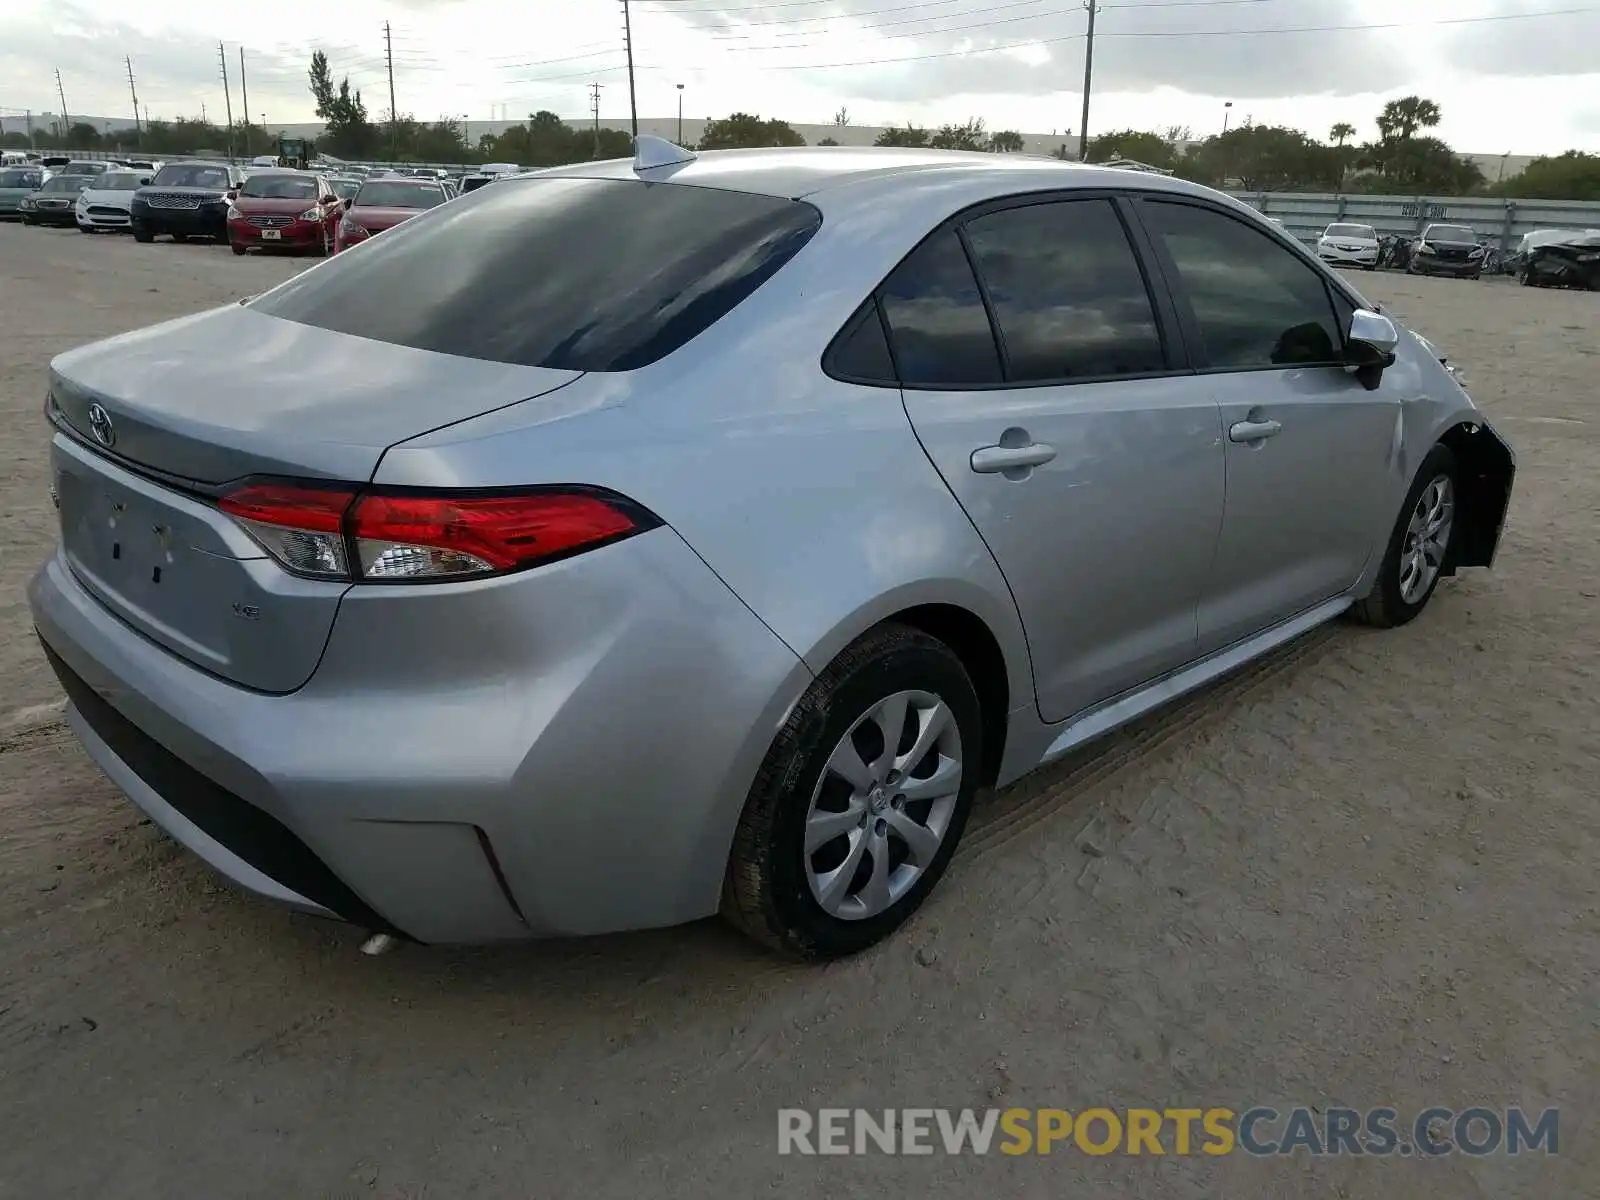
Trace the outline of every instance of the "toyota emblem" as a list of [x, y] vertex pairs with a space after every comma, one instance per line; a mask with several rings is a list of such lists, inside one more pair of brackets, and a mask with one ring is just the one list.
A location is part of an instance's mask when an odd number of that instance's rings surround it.
[[116, 431], [110, 416], [102, 406], [97, 403], [89, 405], [88, 418], [92, 434], [96, 441], [103, 446], [109, 448], [116, 443]]

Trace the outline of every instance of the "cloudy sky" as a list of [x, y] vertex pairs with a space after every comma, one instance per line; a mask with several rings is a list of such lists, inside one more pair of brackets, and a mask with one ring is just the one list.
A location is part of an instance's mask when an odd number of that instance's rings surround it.
[[[1103, 0], [1097, 19], [1092, 129], [1190, 127], [1197, 137], [1220, 129], [1226, 100], [1233, 100], [1232, 119], [1294, 125], [1323, 138], [1334, 121], [1349, 121], [1367, 139], [1383, 99], [1415, 92], [1438, 101], [1445, 117], [1439, 133], [1462, 151], [1484, 154], [1600, 150], [1600, 0]], [[388, 108], [383, 26], [392, 23], [398, 108], [422, 119], [520, 117], [540, 107], [574, 118], [588, 113], [587, 83], [602, 82], [602, 117], [620, 125], [628, 112], [619, 0], [348, 0], [291, 9], [219, 4], [212, 0], [150, 0], [118, 10], [80, 7], [69, 0], [8, 0], [0, 9], [0, 116], [59, 109], [54, 70], [60, 70], [70, 112], [118, 117], [131, 108], [122, 56], [131, 55], [141, 101], [153, 116], [221, 115], [225, 107], [216, 42], [225, 42], [237, 116], [239, 47], [245, 47], [251, 111], [273, 123], [314, 120], [304, 69], [316, 47], [362, 90], [375, 117]], [[632, 10], [640, 114], [674, 114], [681, 82], [687, 117], [719, 116], [740, 109], [801, 123], [825, 123], [843, 106], [855, 124], [936, 123], [981, 115], [989, 126], [1039, 134], [1078, 128], [1086, 15], [1077, 0], [635, 0]], [[287, 41], [278, 32], [292, 12], [323, 36]]]

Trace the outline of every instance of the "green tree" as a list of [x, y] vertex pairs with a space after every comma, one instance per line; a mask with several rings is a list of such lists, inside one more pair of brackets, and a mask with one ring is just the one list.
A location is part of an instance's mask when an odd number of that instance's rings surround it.
[[982, 118], [972, 118], [961, 124], [944, 124], [930, 138], [928, 144], [931, 148], [977, 151], [990, 149], [989, 139]]
[[1090, 139], [1088, 161], [1099, 163], [1121, 158], [1135, 161], [1163, 169], [1174, 169], [1177, 163], [1177, 155], [1171, 142], [1156, 133], [1127, 130], [1110, 132]]
[[1348, 139], [1354, 136], [1357, 131], [1353, 125], [1345, 122], [1340, 122], [1333, 125], [1330, 131], [1330, 138], [1338, 148], [1342, 148]]
[[1436, 102], [1412, 95], [1387, 102], [1376, 120], [1381, 137], [1386, 140], [1409, 141], [1421, 128], [1434, 128], [1440, 123], [1442, 114], [1439, 106]]
[[318, 50], [313, 53], [309, 70], [310, 87], [316, 103], [315, 114], [327, 124], [325, 132], [318, 145], [328, 152], [343, 158], [357, 158], [369, 155], [377, 148], [380, 140], [378, 131], [369, 123], [367, 110], [359, 90], [352, 91], [346, 76], [335, 89], [328, 59], [322, 51]]
[[818, 140], [817, 145], [835, 147], [841, 145], [838, 141], [831, 137], [824, 137]]
[[1246, 124], [1201, 142], [1174, 164], [1177, 175], [1218, 187], [1236, 179], [1247, 190], [1302, 190], [1335, 186], [1342, 172], [1337, 151], [1292, 128]]
[[988, 149], [997, 153], [1010, 153], [1021, 152], [1025, 145], [1023, 137], [1019, 132], [1011, 130], [997, 131], [991, 136]]
[[1584, 201], [1600, 201], [1600, 154], [1570, 150], [1560, 155], [1535, 158], [1524, 170], [1495, 186], [1492, 191], [1505, 197]]
[[741, 148], [805, 146], [805, 139], [785, 121], [778, 119], [763, 120], [758, 116], [738, 111], [723, 119], [708, 121], [698, 145], [701, 150]]
[[926, 129], [912, 125], [908, 122], [904, 127], [891, 127], [879, 132], [873, 144], [880, 147], [899, 147], [906, 148], [925, 147], [929, 145], [930, 136]]

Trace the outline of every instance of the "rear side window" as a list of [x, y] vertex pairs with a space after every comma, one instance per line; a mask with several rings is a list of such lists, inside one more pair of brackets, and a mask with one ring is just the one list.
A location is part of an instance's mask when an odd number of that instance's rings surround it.
[[1316, 269], [1266, 234], [1219, 212], [1188, 204], [1147, 200], [1141, 208], [1153, 238], [1167, 250], [1197, 320], [1209, 368], [1230, 370], [1327, 364], [1339, 361], [1343, 341], [1327, 285]]
[[1088, 199], [1034, 204], [991, 212], [966, 225], [967, 241], [991, 302], [1004, 350], [1008, 382], [1029, 383], [1137, 375], [1164, 371], [1166, 362], [1154, 312], [1142, 275], [1121, 222], [1109, 199]]
[[897, 381], [893, 361], [876, 301], [869, 299], [850, 320], [824, 355], [824, 369], [831, 375], [844, 381], [872, 384], [892, 384]]
[[1000, 362], [990, 322], [966, 253], [953, 229], [944, 229], [927, 239], [902, 262], [880, 288], [879, 301], [888, 324], [903, 386], [936, 386], [991, 385], [1002, 381]]
[[623, 371], [643, 367], [674, 351], [728, 313], [785, 264], [814, 234], [822, 218], [813, 206], [790, 199], [667, 183], [563, 178], [509, 179], [421, 215], [259, 297], [250, 307], [284, 319], [393, 344], [478, 359], [580, 371]]

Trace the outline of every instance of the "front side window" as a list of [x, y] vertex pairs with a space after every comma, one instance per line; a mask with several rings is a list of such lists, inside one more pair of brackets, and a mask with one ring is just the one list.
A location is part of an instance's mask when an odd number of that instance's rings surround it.
[[1237, 370], [1336, 363], [1340, 359], [1343, 341], [1326, 283], [1319, 271], [1270, 237], [1227, 215], [1195, 205], [1147, 199], [1141, 206], [1145, 222], [1176, 268], [1178, 289], [1186, 295], [1199, 327], [1206, 364], [1214, 369]]
[[1007, 382], [1036, 383], [1147, 374], [1164, 370], [1166, 363], [1157, 323], [1145, 282], [1121, 222], [1110, 199], [1088, 199], [1035, 204], [993, 212], [972, 220], [964, 227], [977, 269], [986, 288], [1003, 345]]
[[879, 299], [890, 333], [901, 382], [907, 387], [931, 386], [994, 385], [1003, 378], [993, 331], [968, 259], [954, 228], [945, 228], [926, 240], [899, 265], [880, 288]]
[[686, 185], [625, 180], [530, 177], [503, 181], [434, 213], [406, 220], [351, 254], [341, 254], [250, 302], [252, 309], [296, 322], [384, 342], [477, 359], [577, 371], [624, 371], [643, 367], [673, 352], [734, 309], [793, 257], [818, 229], [822, 218], [816, 207], [794, 199]]
[[39, 187], [42, 181], [42, 172], [35, 170], [13, 170], [0, 171], [0, 188], [26, 188], [35, 189]]

